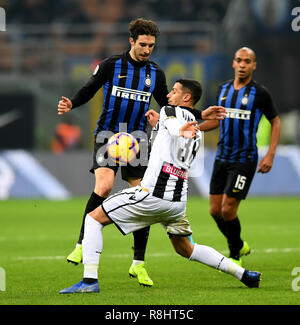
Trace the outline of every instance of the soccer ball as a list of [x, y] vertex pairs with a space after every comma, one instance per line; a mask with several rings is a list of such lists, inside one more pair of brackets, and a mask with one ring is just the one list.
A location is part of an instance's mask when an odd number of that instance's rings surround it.
[[137, 141], [132, 135], [125, 132], [119, 132], [110, 137], [107, 144], [107, 151], [109, 155], [113, 160], [119, 164], [124, 165], [128, 163], [134, 159], [139, 151], [139, 145]]

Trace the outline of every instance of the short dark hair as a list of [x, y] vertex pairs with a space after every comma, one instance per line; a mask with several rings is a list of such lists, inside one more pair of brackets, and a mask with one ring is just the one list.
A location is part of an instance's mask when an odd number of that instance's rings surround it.
[[130, 37], [132, 37], [134, 41], [136, 41], [139, 35], [149, 35], [153, 36], [157, 38], [159, 34], [159, 29], [156, 23], [151, 20], [146, 20], [142, 18], [138, 18], [137, 20], [131, 21], [129, 25]]
[[247, 51], [247, 52], [252, 54], [253, 56], [253, 61], [256, 62], [256, 54], [254, 50], [250, 48], [245, 46], [246, 47], [243, 47], [239, 49], [235, 52], [234, 57], [235, 58], [237, 53], [242, 50]]
[[193, 105], [195, 105], [200, 99], [202, 95], [202, 87], [200, 83], [198, 81], [189, 79], [179, 79], [175, 81], [181, 84], [183, 88], [187, 89], [191, 94], [192, 95]]

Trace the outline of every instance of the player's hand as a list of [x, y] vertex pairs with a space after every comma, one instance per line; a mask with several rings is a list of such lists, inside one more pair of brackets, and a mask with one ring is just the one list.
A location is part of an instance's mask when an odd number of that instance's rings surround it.
[[62, 115], [68, 112], [72, 109], [72, 103], [70, 99], [66, 97], [62, 96], [62, 99], [59, 101], [58, 106], [58, 115]]
[[195, 137], [197, 132], [198, 132], [198, 128], [195, 126], [199, 123], [196, 121], [191, 121], [193, 122], [188, 122], [181, 127], [180, 130], [180, 135], [186, 138], [190, 138], [190, 139]]
[[273, 163], [273, 158], [271, 156], [267, 155], [266, 156], [262, 158], [259, 164], [257, 171], [259, 173], [267, 173], [271, 170]]
[[220, 106], [211, 106], [209, 107], [203, 111], [202, 112], [202, 119], [205, 120], [223, 120], [226, 116], [227, 115], [226, 110], [224, 107]]
[[156, 125], [159, 119], [160, 115], [159, 113], [152, 109], [151, 109], [146, 112], [145, 117], [147, 117], [148, 122], [153, 129]]

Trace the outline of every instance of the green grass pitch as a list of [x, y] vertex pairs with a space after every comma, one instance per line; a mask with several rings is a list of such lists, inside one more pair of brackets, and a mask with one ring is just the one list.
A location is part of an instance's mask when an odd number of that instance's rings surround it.
[[[239, 214], [242, 225], [242, 236], [252, 248], [251, 254], [243, 259], [244, 267], [251, 270], [260, 270], [263, 274], [260, 289], [249, 289], [232, 276], [221, 273], [204, 265], [186, 260], [175, 253], [167, 236], [160, 225], [151, 226], [146, 258], [147, 269], [155, 284], [151, 289], [139, 286], [136, 279], [129, 278], [128, 271], [133, 256], [132, 245], [132, 235], [122, 236], [113, 224], [104, 228], [104, 246], [100, 261], [99, 274], [101, 293], [94, 294], [60, 295], [59, 290], [74, 284], [82, 279], [83, 265], [75, 266], [67, 263], [65, 257], [72, 251], [78, 236], [84, 207], [86, 202], [86, 197], [64, 201], [30, 200], [9, 200], [0, 202], [0, 268], [5, 270], [5, 290], [0, 291], [0, 305], [168, 305], [299, 305], [300, 274], [292, 275], [292, 270], [296, 267], [300, 268], [300, 245], [299, 241], [300, 225], [300, 211], [299, 198], [249, 198], [241, 204]], [[197, 243], [211, 246], [226, 255], [228, 254], [226, 242], [208, 213], [208, 200], [191, 196], [188, 203], [187, 212], [193, 231], [193, 238]]]

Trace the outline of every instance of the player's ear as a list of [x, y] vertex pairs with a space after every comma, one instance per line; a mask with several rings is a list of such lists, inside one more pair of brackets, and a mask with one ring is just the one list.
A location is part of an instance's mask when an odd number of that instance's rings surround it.
[[133, 38], [131, 37], [130, 36], [129, 41], [130, 45], [133, 46], [134, 44], [135, 43]]
[[233, 69], [235, 69], [235, 59], [233, 59], [232, 64]]
[[191, 101], [192, 97], [193, 96], [189, 93], [185, 93], [184, 97], [183, 98], [184, 102], [188, 102]]

